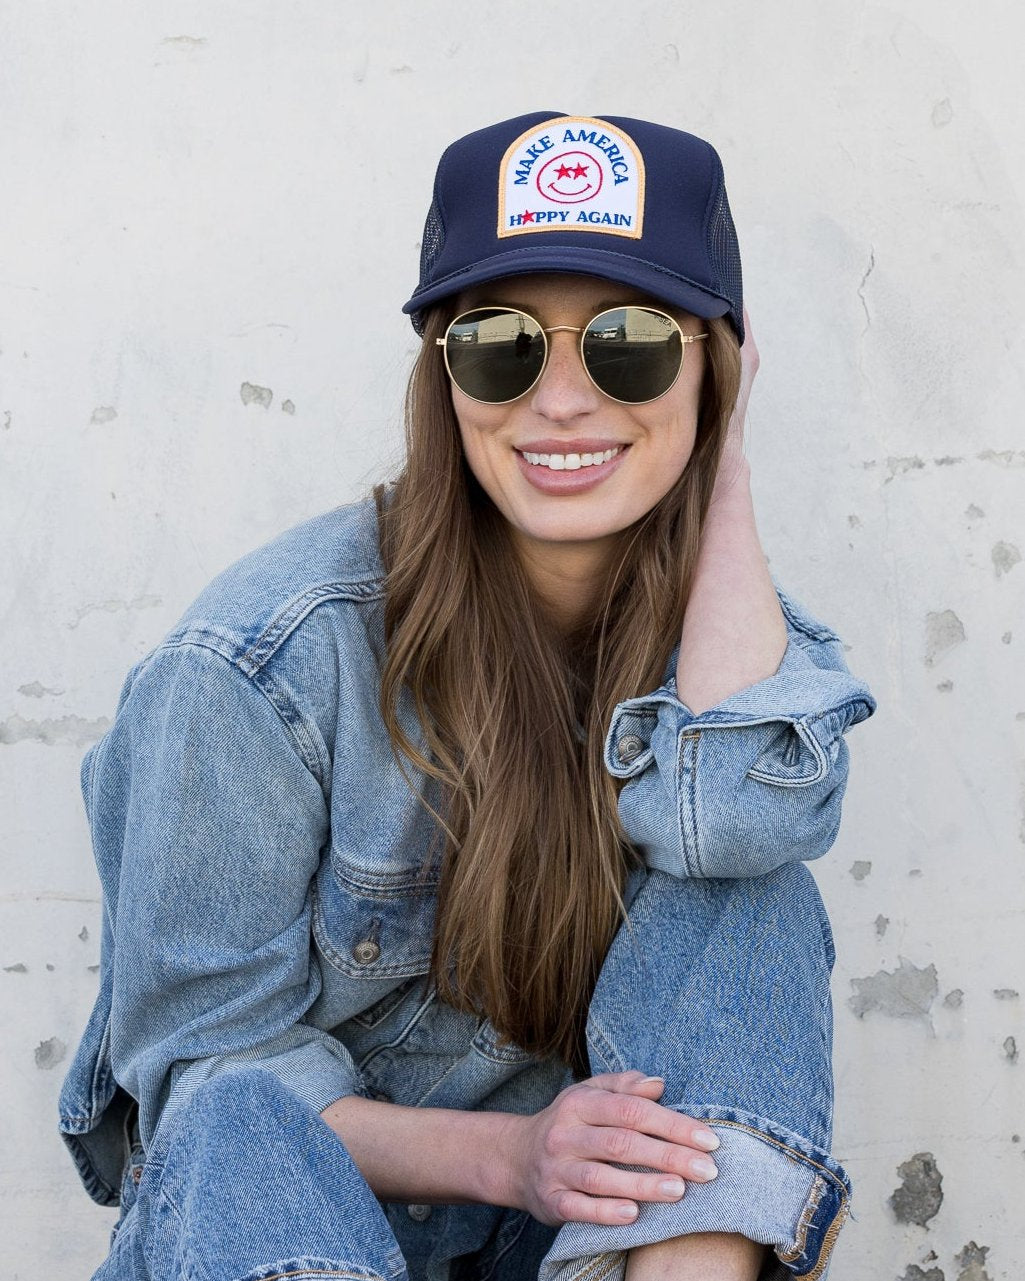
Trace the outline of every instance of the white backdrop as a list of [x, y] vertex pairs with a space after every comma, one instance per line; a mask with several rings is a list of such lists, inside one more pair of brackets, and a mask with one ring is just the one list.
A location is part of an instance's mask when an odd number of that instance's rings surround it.
[[1021, 10], [1010, 1], [898, 0], [887, 6], [802, 0], [783, 5], [599, 0], [523, 5], [271, 3], [7, 2], [0, 14], [0, 446], [4, 664], [0, 695], [0, 777], [3, 789], [0, 1002], [4, 1030], [0, 1226], [11, 1277], [85, 1278], [101, 1259], [112, 1216], [89, 1203], [54, 1133], [54, 1099], [97, 985], [99, 893], [77, 790], [78, 759], [109, 722], [122, 678], [220, 567], [286, 526], [357, 495], [394, 467], [400, 445], [398, 406], [416, 340], [398, 309], [416, 281], [419, 238], [437, 155], [453, 136], [529, 109], [650, 117], [708, 136], [721, 151], [744, 254], [747, 297], [763, 360], [751, 410], [750, 445], [763, 536], [779, 579], [846, 637], [851, 666], [875, 688], [881, 711], [852, 735], [853, 770], [841, 840], [816, 870], [836, 926], [837, 1153], [856, 1179], [855, 1215], [835, 1253], [834, 1281], [996, 1281], [1025, 1271], [1025, 942], [1025, 630], [1023, 372]]

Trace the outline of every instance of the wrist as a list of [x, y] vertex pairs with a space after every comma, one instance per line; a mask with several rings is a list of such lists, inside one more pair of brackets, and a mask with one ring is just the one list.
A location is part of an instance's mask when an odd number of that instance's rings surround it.
[[723, 456], [718, 467], [710, 501], [710, 513], [713, 508], [723, 505], [731, 499], [742, 498], [749, 501], [750, 495], [750, 483], [751, 469], [746, 456], [738, 451]]
[[528, 1208], [525, 1192], [524, 1159], [527, 1130], [532, 1117], [511, 1113], [502, 1115], [495, 1144], [482, 1156], [480, 1173], [481, 1184], [487, 1191], [486, 1200], [492, 1204], [523, 1210]]

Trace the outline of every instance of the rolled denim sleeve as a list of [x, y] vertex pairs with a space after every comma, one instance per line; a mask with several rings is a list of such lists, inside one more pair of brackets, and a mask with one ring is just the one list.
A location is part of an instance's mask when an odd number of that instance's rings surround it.
[[104, 884], [107, 919], [102, 982], [109, 984], [108, 1065], [116, 1081], [140, 1103], [140, 1134], [147, 1145], [161, 1116], [178, 1108], [204, 1079], [240, 1065], [265, 1067], [317, 1111], [358, 1087], [356, 1068], [339, 1040], [303, 1020], [321, 990], [320, 968], [311, 947], [311, 885], [329, 829], [327, 800], [279, 706], [224, 655], [195, 642], [159, 649], [130, 683], [111, 731], [93, 752], [84, 774], [94, 848]]
[[653, 693], [621, 703], [615, 710], [606, 743], [606, 765], [613, 776], [625, 780], [618, 803], [624, 833], [650, 867], [681, 877], [739, 877], [765, 874], [790, 861], [815, 859], [828, 851], [837, 834], [848, 769], [848, 751], [843, 737], [850, 726], [871, 716], [876, 704], [867, 687], [848, 672], [840, 639], [777, 588], [787, 625], [788, 645], [777, 673], [696, 716], [677, 696], [673, 674]]

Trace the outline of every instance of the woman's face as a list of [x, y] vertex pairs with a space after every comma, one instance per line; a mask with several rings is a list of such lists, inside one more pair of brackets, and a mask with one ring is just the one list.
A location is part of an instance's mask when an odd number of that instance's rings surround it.
[[[593, 544], [597, 552], [657, 504], [679, 478], [693, 451], [705, 357], [702, 343], [686, 344], [682, 372], [673, 387], [657, 400], [638, 405], [620, 404], [601, 393], [590, 381], [581, 363], [578, 332], [549, 333], [549, 360], [537, 385], [517, 400], [496, 406], [475, 402], [452, 384], [452, 397], [467, 462], [478, 482], [512, 527], [523, 549], [556, 551], [555, 545]], [[458, 313], [480, 306], [504, 306], [526, 311], [544, 327], [562, 325], [582, 327], [597, 314], [614, 306], [640, 303], [665, 308], [639, 291], [594, 276], [549, 274], [506, 278], [466, 291], [457, 300]], [[614, 451], [613, 459], [596, 466], [558, 467], [567, 455], [602, 454]], [[676, 313], [685, 335], [705, 332], [700, 321], [688, 314]], [[528, 459], [548, 454], [549, 466]]]

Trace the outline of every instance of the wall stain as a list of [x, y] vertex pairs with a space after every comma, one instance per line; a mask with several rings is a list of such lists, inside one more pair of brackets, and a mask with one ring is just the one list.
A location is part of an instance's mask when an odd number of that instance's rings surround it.
[[974, 1241], [969, 1241], [955, 1257], [955, 1263], [961, 1269], [956, 1281], [990, 1281], [989, 1275], [985, 1270], [986, 1257], [990, 1251], [990, 1247], [977, 1245]]
[[985, 511], [976, 504], [972, 502], [965, 511], [965, 516], [969, 519], [979, 519], [985, 517]]
[[947, 609], [942, 611], [930, 612], [926, 614], [926, 638], [924, 662], [926, 666], [933, 666], [941, 656], [966, 640], [964, 625], [954, 610]]
[[14, 973], [23, 974], [28, 972], [28, 968], [22, 961], [8, 966], [3, 967], [5, 973]]
[[90, 938], [88, 927], [84, 925], [77, 936], [80, 941], [87, 942]]
[[855, 514], [848, 514], [847, 521], [850, 529], [862, 528], [862, 522], [859, 516]]
[[962, 1006], [964, 998], [964, 993], [962, 989], [955, 988], [946, 994], [943, 1000], [943, 1004], [946, 1008], [953, 1009], [957, 1009]]
[[945, 98], [934, 104], [931, 114], [931, 122], [934, 128], [942, 128], [948, 125], [952, 119], [953, 115], [953, 111], [951, 102], [949, 98]]
[[240, 397], [244, 405], [258, 404], [265, 408], [269, 408], [273, 399], [273, 393], [271, 389], [243, 381], [240, 388]]
[[916, 1264], [909, 1264], [900, 1281], [945, 1281], [945, 1274], [939, 1267], [931, 1267], [927, 1271]]
[[48, 695], [56, 696], [64, 693], [63, 689], [45, 687], [39, 681], [35, 681], [18, 686], [18, 693], [31, 698], [42, 698]]
[[98, 973], [100, 969], [100, 964], [91, 964], [86, 967], [87, 972], [94, 974]]
[[957, 456], [946, 455], [932, 459], [934, 466], [950, 466], [962, 464], [965, 460], [963, 456]]
[[56, 719], [28, 720], [17, 714], [0, 723], [0, 745], [11, 745], [26, 741], [36, 741], [48, 746], [68, 744], [81, 747], [91, 744], [101, 737], [111, 725], [110, 719], [105, 717], [88, 720], [75, 715], [67, 715]]
[[11, 426], [12, 416], [12, 412], [8, 410], [4, 412], [3, 430], [10, 430]]
[[284, 399], [281, 404], [281, 411], [293, 416], [295, 413], [295, 407], [294, 402], [290, 399]]
[[1005, 645], [1009, 645], [1012, 641], [1013, 637], [1013, 633], [1011, 631], [1007, 631], [1001, 635], [1001, 642]]
[[851, 865], [849, 870], [851, 875], [856, 882], [861, 882], [871, 873], [872, 865], [872, 861], [858, 860]]
[[890, 922], [889, 918], [879, 913], [875, 919], [874, 923], [877, 937], [881, 939], [885, 934]]
[[90, 425], [102, 425], [112, 421], [117, 418], [117, 410], [111, 406], [98, 406], [92, 412], [90, 419]]
[[34, 1056], [36, 1067], [41, 1070], [49, 1070], [58, 1065], [65, 1057], [67, 1050], [66, 1044], [59, 1037], [52, 1037], [38, 1045], [34, 1052]]
[[1018, 999], [1019, 995], [1019, 991], [1012, 988], [1001, 988], [993, 990], [993, 995], [999, 1000], [1011, 1000]]
[[947, 693], [952, 691], [954, 687], [953, 681], [949, 679], [946, 679], [936, 684], [936, 690], [939, 692]]
[[141, 595], [131, 600], [113, 599], [97, 602], [92, 602], [78, 609], [75, 618], [66, 624], [69, 629], [76, 629], [87, 616], [96, 612], [115, 613], [159, 607], [162, 603], [162, 597], [150, 595]]
[[900, 1165], [897, 1172], [902, 1182], [888, 1200], [898, 1222], [925, 1226], [939, 1211], [943, 1201], [942, 1178], [932, 1153], [925, 1152], [916, 1154]]
[[180, 48], [184, 50], [191, 50], [200, 48], [206, 46], [208, 42], [206, 38], [198, 38], [185, 35], [169, 37], [162, 38], [161, 45]]
[[991, 549], [991, 558], [994, 566], [995, 574], [998, 579], [1004, 574], [1008, 573], [1022, 559], [1020, 549], [1013, 544], [1000, 541]]
[[901, 956], [897, 971], [879, 970], [876, 974], [850, 980], [855, 992], [848, 1000], [848, 1005], [857, 1017], [862, 1018], [871, 1010], [895, 1018], [920, 1020], [929, 1023], [929, 1012], [938, 992], [937, 972], [934, 963], [921, 969]]
[[1003, 1053], [1008, 1062], [1013, 1065], [1017, 1063], [1019, 1056], [1016, 1040], [1014, 1036], [1008, 1036], [1004, 1041], [1002, 1047]]

